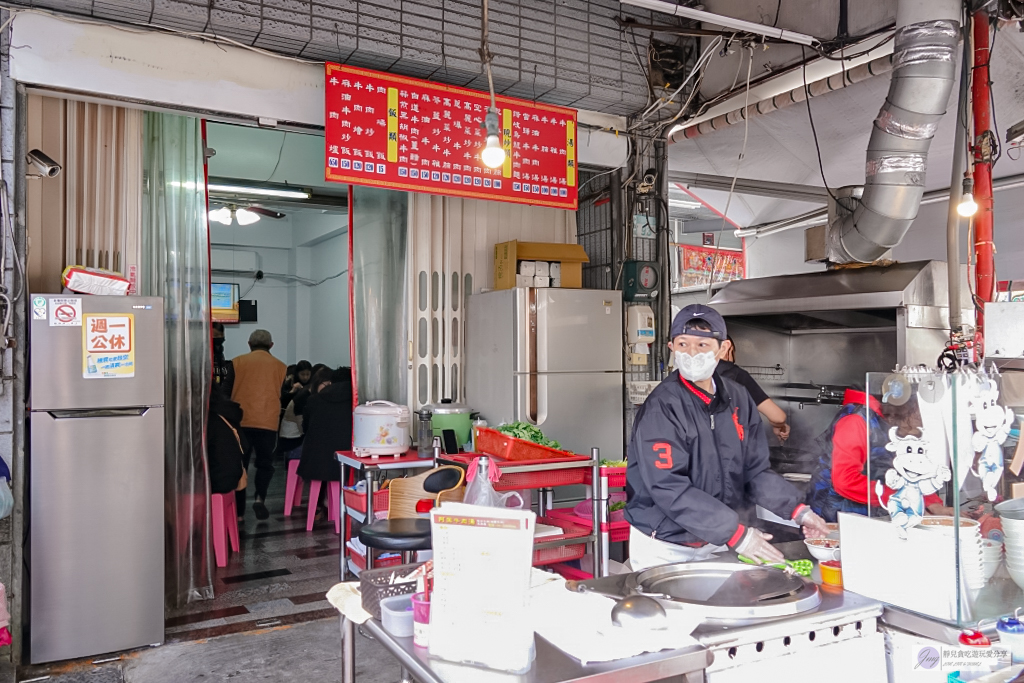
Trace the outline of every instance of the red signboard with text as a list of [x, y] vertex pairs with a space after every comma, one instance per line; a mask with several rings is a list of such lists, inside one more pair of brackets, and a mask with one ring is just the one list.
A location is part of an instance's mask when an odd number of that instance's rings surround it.
[[573, 210], [577, 209], [576, 110], [500, 96], [496, 100], [506, 158], [502, 167], [488, 169], [479, 159], [487, 137], [481, 125], [491, 101], [487, 93], [330, 63], [326, 64], [326, 141], [325, 178], [330, 181], [471, 198], [505, 201]]

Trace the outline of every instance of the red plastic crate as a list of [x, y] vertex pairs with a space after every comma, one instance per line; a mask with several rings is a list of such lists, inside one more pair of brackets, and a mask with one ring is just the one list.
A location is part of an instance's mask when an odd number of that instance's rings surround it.
[[[344, 504], [348, 507], [364, 514], [366, 513], [366, 494], [346, 488], [343, 491]], [[373, 507], [375, 512], [386, 510], [389, 508], [389, 489], [374, 492]]]
[[[402, 558], [400, 553], [393, 557], [382, 559], [375, 557], [374, 564], [374, 569], [396, 566], [402, 564]], [[358, 569], [362, 571], [366, 569], [365, 557], [348, 547], [349, 558]]]
[[508, 461], [526, 461], [555, 460], [576, 457], [573, 453], [556, 449], [513, 437], [493, 429], [478, 427], [477, 431], [476, 450], [482, 453], [498, 457]]
[[[589, 531], [593, 525], [592, 519], [584, 518], [575, 514], [572, 508], [557, 508], [549, 511], [548, 514], [551, 519], [557, 519], [583, 526]], [[609, 522], [602, 525], [602, 532], [609, 532], [609, 540], [612, 542], [621, 542], [628, 541], [630, 532], [628, 521], [620, 521], [618, 522]]]
[[[585, 555], [587, 542], [585, 541], [578, 544], [565, 545], [547, 549], [535, 550], [533, 558], [533, 566], [539, 566], [579, 559]], [[590, 530], [571, 521], [548, 517], [538, 518], [537, 523], [563, 528], [564, 534], [556, 536], [549, 536], [541, 539], [537, 539], [537, 543], [575, 538], [584, 538], [590, 535]]]
[[[577, 485], [585, 483], [585, 478], [590, 469], [590, 465], [585, 465], [578, 468], [571, 468], [533, 472], [507, 473], [502, 472], [498, 482], [494, 483], [494, 490], [499, 491], [545, 488], [568, 485]], [[500, 472], [503, 468], [521, 466], [525, 464], [538, 465], [564, 462], [570, 460], [586, 462], [591, 459], [587, 456], [574, 455], [567, 458], [529, 461], [529, 463], [506, 461], [494, 456], [494, 461]], [[473, 454], [446, 455], [446, 459], [468, 464], [481, 454]]]
[[[622, 467], [600, 467], [600, 474], [606, 476], [608, 480], [608, 487], [626, 487], [626, 468]], [[586, 477], [586, 484], [591, 484], [592, 476], [588, 470]]]
[[548, 568], [568, 580], [588, 580], [593, 578], [592, 574], [586, 572], [582, 570], [560, 563], [548, 565]]

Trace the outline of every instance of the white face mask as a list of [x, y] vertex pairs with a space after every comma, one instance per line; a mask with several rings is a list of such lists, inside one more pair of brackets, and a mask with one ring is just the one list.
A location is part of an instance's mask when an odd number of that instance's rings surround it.
[[675, 365], [681, 377], [689, 381], [702, 381], [711, 378], [719, 362], [715, 353], [710, 351], [691, 356], [690, 354], [680, 351], [674, 351], [674, 358]]

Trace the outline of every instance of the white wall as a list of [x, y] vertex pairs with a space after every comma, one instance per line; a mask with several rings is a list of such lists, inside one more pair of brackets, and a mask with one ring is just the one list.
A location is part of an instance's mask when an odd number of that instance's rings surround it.
[[[225, 355], [230, 358], [248, 352], [247, 339], [254, 329], [267, 329], [275, 340], [274, 355], [290, 365], [302, 359], [336, 366], [349, 364], [347, 262], [347, 216], [343, 213], [324, 213], [292, 210], [284, 220], [264, 219], [251, 226], [211, 224], [211, 240], [214, 251], [214, 268], [232, 268], [231, 261], [247, 267], [256, 252], [258, 268], [264, 271], [266, 278], [254, 284], [253, 277], [245, 275], [231, 276], [214, 273], [213, 282], [238, 282], [244, 298], [258, 301], [258, 322], [226, 326]], [[297, 276], [309, 281], [317, 282], [346, 270], [341, 276], [316, 286], [274, 277], [272, 274]]]

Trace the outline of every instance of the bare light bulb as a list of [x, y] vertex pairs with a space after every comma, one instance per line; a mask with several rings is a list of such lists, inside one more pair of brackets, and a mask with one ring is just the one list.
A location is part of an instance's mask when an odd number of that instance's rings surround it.
[[963, 217], [971, 217], [978, 211], [978, 204], [974, 201], [972, 193], [969, 192], [964, 194], [960, 203], [958, 204], [957, 209], [958, 214]]
[[244, 208], [240, 208], [235, 211], [235, 219], [240, 225], [244, 226], [252, 224], [260, 220], [259, 214]]
[[487, 135], [486, 144], [484, 148], [481, 152], [481, 160], [486, 167], [494, 169], [502, 166], [505, 160], [506, 154], [498, 135]]
[[224, 225], [231, 225], [232, 221], [232, 211], [227, 207], [220, 207], [220, 208], [209, 211], [208, 217], [212, 221], [220, 223]]

